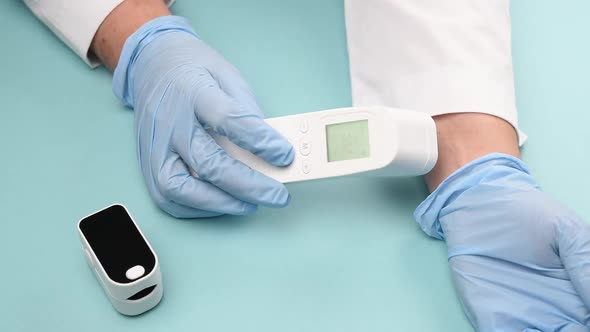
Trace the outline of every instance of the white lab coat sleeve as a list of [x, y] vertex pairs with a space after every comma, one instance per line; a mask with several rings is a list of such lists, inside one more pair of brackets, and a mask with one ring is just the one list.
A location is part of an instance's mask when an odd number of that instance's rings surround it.
[[491, 114], [507, 121], [518, 131], [520, 145], [527, 137], [519, 130], [515, 101], [511, 46], [510, 0], [345, 0], [345, 6], [347, 35], [353, 104], [357, 106], [380, 105], [411, 109], [428, 113], [432, 116], [449, 113], [474, 112]]
[[[100, 25], [113, 9], [125, 0], [23, 0], [26, 4], [39, 19], [90, 66], [95, 67], [101, 63], [90, 51], [91, 42]], [[175, 0], [164, 0], [169, 6]]]

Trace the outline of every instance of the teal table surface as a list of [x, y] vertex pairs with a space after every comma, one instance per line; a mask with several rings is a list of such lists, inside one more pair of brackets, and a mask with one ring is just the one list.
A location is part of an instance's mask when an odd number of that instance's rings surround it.
[[[111, 92], [111, 75], [104, 69], [91, 70], [44, 27], [19, 0], [0, 1], [0, 136], [0, 331], [323, 331], [472, 331], [454, 292], [446, 258], [446, 244], [426, 237], [412, 219], [413, 209], [428, 195], [421, 178], [377, 180], [360, 176], [288, 185], [294, 199], [286, 209], [262, 209], [252, 217], [222, 217], [204, 220], [176, 220], [161, 211], [150, 201], [136, 159], [132, 112], [121, 105]], [[351, 105], [342, 0], [250, 0], [182, 1], [175, 4], [174, 11], [191, 19], [198, 33], [243, 71], [267, 116], [277, 116]], [[589, 19], [590, 1], [520, 1], [512, 4], [514, 65], [521, 127], [529, 136], [523, 156], [541, 185], [589, 221], [588, 187], [590, 102], [588, 96], [590, 69]], [[157, 308], [136, 318], [125, 317], [114, 311], [84, 260], [76, 229], [80, 217], [115, 202], [126, 204], [159, 255], [164, 281], [165, 297]]]

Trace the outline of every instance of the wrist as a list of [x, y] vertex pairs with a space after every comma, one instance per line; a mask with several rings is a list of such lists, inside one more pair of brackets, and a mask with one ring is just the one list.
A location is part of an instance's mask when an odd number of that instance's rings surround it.
[[440, 115], [434, 117], [437, 129], [438, 143], [438, 159], [434, 168], [425, 178], [430, 191], [434, 191], [442, 181], [449, 177], [452, 173], [471, 162], [483, 156], [494, 153], [500, 153], [520, 158], [517, 135], [515, 130], [507, 121], [489, 114], [477, 113], [456, 113]]
[[[134, 107], [133, 91], [135, 86], [140, 82], [148, 80], [156, 82], [162, 79], [164, 73], [157, 73], [165, 67], [175, 66], [170, 60], [175, 55], [178, 59], [179, 49], [188, 46], [191, 40], [199, 39], [198, 35], [192, 29], [188, 20], [182, 17], [169, 15], [155, 18], [145, 23], [127, 38], [122, 49], [117, 66], [114, 71], [112, 85], [114, 94], [128, 107]], [[182, 35], [182, 39], [177, 37]]]
[[158, 17], [169, 15], [171, 14], [163, 0], [125, 0], [110, 13], [101, 24], [91, 44], [91, 50], [111, 72], [116, 68], [121, 53], [126, 40], [130, 36], [144, 24]]
[[439, 239], [446, 239], [439, 219], [445, 210], [468, 191], [477, 193], [480, 185], [491, 186], [499, 190], [499, 188], [519, 188], [519, 190], [536, 190], [540, 188], [530, 174], [525, 164], [519, 159], [509, 154], [497, 153], [491, 153], [471, 161], [456, 170], [447, 177], [440, 184], [415, 210], [414, 217], [416, 221], [427, 235]]

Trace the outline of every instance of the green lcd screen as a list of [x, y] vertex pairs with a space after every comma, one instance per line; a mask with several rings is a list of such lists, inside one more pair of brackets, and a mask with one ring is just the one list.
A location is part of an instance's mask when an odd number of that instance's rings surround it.
[[356, 121], [327, 125], [326, 129], [328, 157], [328, 161], [331, 162], [355, 159], [366, 158], [370, 156], [369, 132], [368, 127], [368, 120], [361, 120]]

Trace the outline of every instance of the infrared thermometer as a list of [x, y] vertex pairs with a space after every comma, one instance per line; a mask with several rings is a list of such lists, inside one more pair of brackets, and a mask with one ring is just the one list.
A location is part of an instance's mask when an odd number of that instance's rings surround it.
[[355, 107], [334, 109], [266, 119], [265, 121], [283, 135], [295, 148], [295, 158], [288, 167], [275, 167], [248, 151], [236, 145], [224, 136], [214, 136], [215, 140], [229, 155], [250, 167], [282, 183], [286, 183], [341, 176], [359, 173], [367, 173], [385, 176], [414, 176], [426, 174], [434, 167], [438, 156], [436, 129], [433, 119], [427, 114], [414, 111], [378, 106], [380, 107]]

